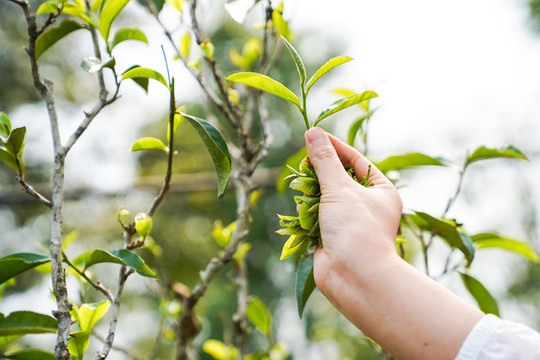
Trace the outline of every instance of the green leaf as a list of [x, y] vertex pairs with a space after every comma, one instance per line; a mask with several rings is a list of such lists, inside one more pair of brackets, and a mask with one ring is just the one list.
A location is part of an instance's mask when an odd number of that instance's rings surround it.
[[255, 327], [260, 330], [263, 334], [267, 335], [271, 332], [272, 322], [271, 313], [260, 299], [255, 297], [249, 303], [247, 309], [247, 315], [248, 319], [252, 322]]
[[329, 91], [335, 94], [340, 95], [343, 97], [348, 97], [352, 96], [356, 94], [356, 92], [350, 89], [346, 88], [336, 88]]
[[514, 158], [519, 159], [528, 160], [526, 156], [519, 150], [513, 146], [509, 146], [505, 148], [497, 149], [491, 148], [487, 148], [482, 146], [477, 149], [470, 155], [468, 157], [466, 161], [466, 166], [474, 162], [486, 159], [501, 158]]
[[72, 312], [73, 317], [78, 321], [79, 328], [83, 331], [91, 332], [99, 320], [101, 320], [108, 310], [110, 306], [109, 300], [105, 300], [101, 302], [89, 303], [83, 304], [79, 307], [74, 306]]
[[10, 336], [0, 336], [0, 349], [4, 348], [6, 345], [22, 337], [24, 335], [12, 335]]
[[222, 198], [229, 180], [231, 169], [231, 159], [227, 145], [227, 144], [219, 131], [215, 127], [205, 120], [184, 113], [180, 113], [195, 129], [201, 138], [211, 157], [215, 168], [218, 180], [218, 197]]
[[37, 254], [33, 253], [18, 253], [9, 255], [0, 259], [0, 284], [5, 282], [15, 276], [23, 272], [50, 261], [50, 258], [44, 255]]
[[236, 360], [238, 356], [238, 352], [237, 348], [232, 345], [227, 345], [220, 341], [211, 339], [204, 342], [202, 347], [203, 351], [210, 355], [216, 360]]
[[126, 249], [121, 249], [110, 252], [110, 253], [96, 248], [87, 255], [83, 272], [91, 266], [100, 263], [116, 263], [130, 267], [140, 275], [145, 277], [156, 278], [158, 277], [156, 273], [150, 269], [138, 255]]
[[412, 167], [421, 166], [446, 166], [447, 161], [442, 158], [438, 157], [435, 158], [421, 153], [410, 153], [402, 155], [391, 156], [383, 160], [377, 164], [377, 168], [382, 172], [385, 173], [392, 170], [399, 170]]
[[[132, 80], [136, 83], [141, 87], [142, 87], [145, 92], [148, 93], [148, 89], [149, 79], [147, 78], [134, 78], [130, 79]], [[131, 70], [136, 68], [140, 68], [140, 66], [138, 65], [134, 65], [126, 70], [123, 74], [124, 74]]]
[[11, 132], [11, 123], [9, 118], [7, 114], [3, 112], [0, 112], [0, 134], [7, 138]]
[[313, 257], [305, 257], [300, 260], [296, 272], [296, 280], [295, 289], [297, 302], [297, 306], [299, 317], [302, 318], [303, 312], [305, 308], [305, 304], [316, 286], [314, 279], [313, 270]]
[[170, 91], [170, 88], [165, 79], [160, 73], [154, 70], [146, 68], [140, 67], [135, 67], [130, 69], [124, 73], [121, 80], [130, 79], [141, 78], [152, 79], [157, 81], [165, 85]]
[[72, 20], [68, 19], [61, 22], [57, 27], [51, 28], [47, 30], [38, 37], [35, 46], [35, 52], [36, 60], [47, 50], [53, 45], [67, 35], [75, 31], [84, 28], [79, 22]]
[[108, 0], [105, 6], [101, 12], [99, 18], [99, 24], [98, 28], [104, 39], [108, 42], [109, 35], [111, 26], [113, 22], [118, 15], [121, 11], [127, 4], [130, 0]]
[[282, 41], [283, 41], [290, 53], [294, 61], [297, 68], [299, 74], [301, 87], [303, 88], [305, 83], [306, 75], [306, 71], [305, 66], [303, 62], [296, 49], [289, 42], [285, 37], [281, 36]]
[[233, 257], [238, 264], [246, 255], [251, 248], [251, 243], [243, 243], [237, 250], [234, 254]]
[[220, 220], [216, 220], [212, 232], [212, 236], [216, 242], [220, 247], [225, 249], [229, 244], [232, 236], [234, 232], [236, 225], [236, 221], [231, 222], [225, 228]]
[[307, 155], [307, 151], [305, 145], [297, 152], [286, 159], [284, 164], [279, 173], [276, 182], [276, 193], [280, 194], [284, 193], [290, 183], [290, 179], [285, 178], [292, 173], [288, 166], [289, 166], [297, 170], [303, 158]]
[[70, 337], [68, 345], [68, 349], [72, 356], [74, 360], [82, 360], [89, 343], [90, 332], [86, 331], [79, 331], [77, 332], [70, 333]]
[[91, 9], [95, 12], [100, 12], [102, 9], [105, 2], [105, 0], [93, 0], [91, 3]]
[[130, 150], [131, 152], [145, 150], [160, 150], [168, 154], [168, 150], [165, 144], [160, 140], [156, 138], [150, 137], [145, 137], [139, 139], [134, 142]]
[[443, 219], [437, 219], [428, 214], [421, 212], [415, 212], [421, 221], [415, 221], [416, 224], [419, 225], [422, 230], [430, 231], [430, 232], [439, 236], [447, 242], [451, 247], [459, 249], [465, 256], [469, 264], [474, 260], [474, 248], [471, 239], [464, 233], [458, 230], [457, 225], [454, 221]]
[[498, 248], [510, 251], [521, 255], [536, 263], [540, 263], [540, 257], [534, 250], [531, 246], [526, 243], [515, 240], [510, 238], [502, 237], [500, 235], [492, 233], [482, 233], [471, 236], [471, 239], [476, 246], [480, 249], [491, 248]]
[[150, 234], [152, 227], [152, 219], [145, 213], [140, 213], [135, 216], [136, 231], [137, 233], [143, 240], [147, 238]]
[[6, 150], [11, 154], [17, 157], [21, 156], [24, 146], [24, 140], [26, 132], [26, 127], [21, 127], [12, 130], [5, 144]]
[[18, 174], [19, 170], [14, 156], [9, 153], [1, 148], [0, 149], [0, 161], [4, 162], [7, 165], [11, 168]]
[[497, 316], [500, 316], [497, 302], [494, 298], [489, 292], [478, 280], [471, 276], [463, 273], [460, 273], [461, 278], [465, 286], [469, 292], [474, 298], [477, 302], [479, 307], [484, 313], [489, 314], [493, 314]]
[[106, 67], [113, 69], [116, 63], [115, 59], [116, 58], [112, 57], [108, 60], [109, 61], [103, 62], [98, 58], [94, 57], [88, 57], [84, 58], [80, 66], [84, 70], [91, 74], [93, 74], [101, 70]]
[[348, 133], [348, 143], [350, 146], [354, 146], [354, 142], [357, 134], [363, 124], [370, 116], [370, 114], [361, 117], [354, 122], [351, 126]]
[[37, 14], [53, 13], [57, 13], [60, 7], [62, 10], [62, 14], [72, 16], [78, 18], [82, 20], [89, 25], [93, 27], [97, 27], [96, 23], [97, 19], [92, 13], [86, 11], [85, 7], [80, 7], [76, 4], [67, 3], [67, 1], [63, 1], [59, 8], [58, 0], [53, 0], [41, 4], [37, 11]]
[[0, 336], [23, 335], [30, 334], [57, 333], [57, 320], [50, 316], [29, 311], [16, 311], [18, 312], [13, 312], [6, 317], [0, 313]]
[[378, 96], [378, 94], [372, 91], [365, 91], [365, 92], [341, 99], [333, 103], [320, 113], [318, 117], [313, 126], [315, 126], [321, 121], [327, 117], [349, 107], [367, 100], [374, 98]]
[[55, 360], [55, 354], [43, 350], [35, 349], [27, 349], [29, 350], [24, 350], [12, 353], [2, 355], [2, 359], [19, 360]]
[[262, 90], [295, 104], [300, 110], [301, 108], [300, 101], [294, 93], [282, 84], [267, 76], [258, 73], [248, 72], [241, 72], [239, 73], [233, 74], [226, 78], [226, 80], [239, 83]]
[[148, 41], [144, 33], [140, 29], [131, 27], [126, 27], [118, 30], [115, 34], [112, 41], [111, 46], [111, 51], [115, 47], [122, 42], [130, 40], [134, 40], [146, 43], [148, 46]]
[[317, 81], [330, 70], [340, 65], [353, 60], [351, 57], [345, 56], [342, 56], [333, 58], [326, 62], [323, 66], [319, 68], [313, 76], [309, 80], [306, 92], [306, 94], [315, 83]]

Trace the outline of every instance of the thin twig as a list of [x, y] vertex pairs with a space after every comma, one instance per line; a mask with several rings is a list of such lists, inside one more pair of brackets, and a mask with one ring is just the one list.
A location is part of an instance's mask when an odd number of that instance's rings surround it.
[[38, 192], [30, 185], [25, 181], [24, 177], [20, 174], [16, 178], [17, 181], [21, 186], [25, 192], [33, 197], [45, 205], [50, 208], [52, 208], [52, 202], [43, 195]]
[[176, 112], [176, 103], [174, 91], [174, 77], [171, 82], [170, 101], [168, 135], [169, 140], [169, 144], [166, 174], [160, 191], [156, 198], [155, 198], [147, 212], [148, 216], [152, 216], [159, 205], [162, 201], [165, 195], [170, 187], [170, 183], [172, 176], [172, 171], [174, 151], [174, 119]]
[[[129, 349], [116, 345], [112, 345], [111, 349], [114, 350], [118, 351], [123, 353], [134, 360], [146, 360], [146, 358], [137, 354]], [[106, 339], [105, 339], [95, 332], [90, 333], [97, 339], [103, 343], [105, 343]]]
[[75, 265], [71, 263], [65, 254], [63, 252], [64, 262], [69, 266], [78, 274], [83, 278], [92, 286], [97, 290], [104, 294], [107, 298], [109, 301], [113, 302], [113, 295], [111, 291], [106, 288], [100, 283], [96, 283], [89, 278], [88, 277], [85, 273], [78, 269]]
[[97, 355], [95, 360], [102, 360], [106, 359], [112, 347], [116, 332], [116, 327], [118, 320], [122, 294], [126, 280], [134, 272], [132, 269], [128, 269], [126, 266], [122, 266], [120, 270], [119, 277], [119, 281], [115, 296], [112, 305], [111, 314], [112, 318], [110, 322], [107, 337], [105, 338], [104, 345], [101, 351]]

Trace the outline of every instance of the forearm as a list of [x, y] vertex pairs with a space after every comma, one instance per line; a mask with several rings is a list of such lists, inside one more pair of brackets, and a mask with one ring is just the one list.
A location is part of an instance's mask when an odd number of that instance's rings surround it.
[[362, 265], [352, 269], [331, 273], [326, 281], [335, 281], [344, 283], [339, 294], [328, 294], [331, 301], [350, 321], [366, 334], [399, 359], [454, 359], [467, 335], [484, 313], [468, 304], [405, 262], [396, 255], [379, 262], [369, 262], [373, 265], [367, 273]]

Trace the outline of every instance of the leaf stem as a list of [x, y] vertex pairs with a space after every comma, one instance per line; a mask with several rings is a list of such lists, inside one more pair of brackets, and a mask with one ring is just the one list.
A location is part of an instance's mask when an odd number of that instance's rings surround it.
[[312, 127], [311, 126], [308, 119], [306, 107], [306, 103], [307, 95], [305, 91], [305, 85], [303, 84], [301, 84], [302, 96], [302, 108], [300, 109], [302, 113], [304, 120], [306, 128], [306, 130], [308, 130]]

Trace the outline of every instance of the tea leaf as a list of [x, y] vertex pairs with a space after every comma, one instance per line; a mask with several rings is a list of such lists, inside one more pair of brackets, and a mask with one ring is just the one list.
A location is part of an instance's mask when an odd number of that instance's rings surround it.
[[528, 160], [526, 156], [518, 149], [512, 146], [509, 146], [505, 148], [498, 149], [488, 148], [482, 146], [477, 149], [470, 155], [468, 157], [466, 161], [466, 166], [472, 163], [480, 160], [498, 158], [515, 158], [519, 159]]
[[31, 269], [39, 265], [46, 263], [50, 261], [49, 257], [44, 255], [32, 253], [16, 253], [0, 258], [0, 284], [1, 284], [21, 273]]
[[249, 303], [247, 309], [247, 316], [252, 323], [264, 334], [269, 334], [271, 330], [272, 322], [271, 313], [260, 299], [255, 297]]
[[298, 71], [300, 78], [300, 83], [303, 89], [306, 77], [306, 71], [305, 66], [300, 57], [296, 49], [289, 42], [285, 37], [281, 36], [282, 41], [283, 41], [290, 53], [294, 61]]
[[377, 164], [377, 168], [382, 172], [385, 173], [392, 170], [399, 170], [411, 167], [422, 166], [446, 166], [447, 162], [445, 159], [438, 157], [435, 158], [421, 153], [410, 153], [402, 155], [391, 156], [383, 160]]
[[318, 117], [313, 126], [315, 126], [321, 121], [327, 117], [349, 107], [367, 100], [374, 98], [378, 96], [378, 94], [372, 91], [365, 91], [365, 92], [345, 98], [339, 100], [333, 103], [320, 113]]
[[115, 34], [112, 41], [111, 46], [111, 50], [116, 46], [122, 42], [130, 40], [134, 40], [146, 43], [148, 46], [148, 41], [145, 35], [142, 31], [137, 28], [126, 27], [118, 30]]
[[205, 120], [189, 115], [182, 113], [181, 115], [193, 126], [203, 141], [213, 161], [218, 180], [218, 198], [224, 197], [223, 196], [229, 180], [231, 169], [231, 159], [227, 145], [227, 144], [220, 132], [215, 127]]
[[161, 73], [151, 69], [140, 67], [133, 67], [124, 73], [121, 80], [139, 78], [143, 78], [156, 80], [164, 85], [170, 90], [170, 88], [167, 82]]
[[497, 316], [500, 316], [497, 302], [494, 298], [489, 292], [482, 284], [482, 283], [473, 277], [464, 273], [460, 273], [461, 278], [465, 286], [469, 292], [476, 300], [480, 309], [487, 314], [493, 314]]
[[108, 42], [109, 35], [111, 26], [113, 22], [118, 15], [127, 4], [130, 0], [108, 0], [105, 6], [101, 12], [99, 18], [99, 24], [98, 28], [104, 39]]
[[305, 304], [316, 286], [313, 275], [313, 257], [307, 257], [300, 260], [296, 273], [296, 282], [295, 289], [297, 302], [297, 306], [299, 317], [302, 318], [303, 312], [305, 308]]
[[162, 141], [156, 138], [150, 137], [146, 137], [137, 140], [134, 142], [130, 150], [131, 152], [145, 150], [159, 150], [168, 153], [167, 147], [165, 145]]
[[10, 313], [7, 317], [0, 313], [0, 336], [24, 335], [29, 334], [56, 333], [58, 328], [57, 321], [53, 317], [29, 311], [18, 311]]
[[323, 66], [319, 68], [313, 76], [309, 80], [306, 92], [306, 94], [315, 83], [317, 81], [330, 70], [340, 65], [353, 60], [351, 57], [345, 56], [342, 56], [333, 58], [326, 62]]
[[491, 248], [498, 248], [513, 252], [521, 255], [536, 263], [540, 263], [540, 257], [531, 246], [526, 243], [515, 240], [510, 238], [502, 237], [496, 234], [492, 233], [482, 233], [471, 236], [471, 239], [476, 246], [480, 249]]
[[262, 90], [279, 97], [292, 103], [301, 109], [300, 101], [294, 93], [282, 84], [267, 76], [258, 73], [248, 72], [242, 72], [233, 74], [226, 78], [226, 80], [239, 83]]

